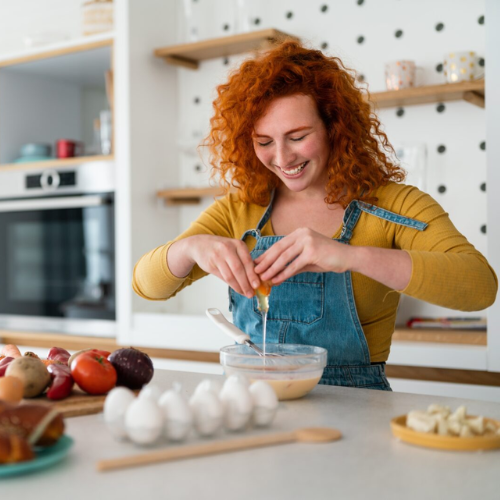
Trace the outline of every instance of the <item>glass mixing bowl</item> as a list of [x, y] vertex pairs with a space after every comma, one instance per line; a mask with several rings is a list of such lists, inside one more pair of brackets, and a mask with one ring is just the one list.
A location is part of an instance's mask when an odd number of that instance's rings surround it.
[[[326, 349], [314, 346], [293, 344], [265, 344], [266, 354], [272, 355], [263, 357], [246, 345], [237, 344], [221, 348], [220, 353], [220, 361], [226, 376], [236, 374], [243, 375], [252, 382], [258, 380], [263, 380], [267, 382], [274, 388], [279, 400], [296, 399], [302, 397], [314, 388], [321, 378], [327, 359], [327, 353]], [[262, 344], [256, 344], [259, 348], [263, 349]], [[282, 356], [275, 356], [271, 354], [279, 354]]]

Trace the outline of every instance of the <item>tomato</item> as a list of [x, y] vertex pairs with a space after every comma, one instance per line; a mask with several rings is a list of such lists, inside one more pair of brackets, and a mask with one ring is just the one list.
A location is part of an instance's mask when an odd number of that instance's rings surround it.
[[92, 349], [91, 351], [100, 355], [101, 356], [105, 357], [107, 359], [111, 353], [110, 351], [101, 350], [97, 349]]
[[77, 356], [71, 363], [71, 374], [74, 380], [80, 388], [89, 394], [96, 395], [104, 394], [116, 386], [117, 376], [116, 371], [112, 364], [103, 356], [94, 350], [83, 353]]

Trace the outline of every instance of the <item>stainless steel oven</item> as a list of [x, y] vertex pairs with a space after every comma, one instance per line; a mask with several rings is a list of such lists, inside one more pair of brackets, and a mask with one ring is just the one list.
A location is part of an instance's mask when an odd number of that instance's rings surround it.
[[32, 331], [45, 331], [84, 335], [115, 336], [115, 273], [114, 196], [115, 187], [114, 166], [113, 162], [90, 162], [71, 167], [38, 171], [22, 167], [0, 172], [0, 329]]

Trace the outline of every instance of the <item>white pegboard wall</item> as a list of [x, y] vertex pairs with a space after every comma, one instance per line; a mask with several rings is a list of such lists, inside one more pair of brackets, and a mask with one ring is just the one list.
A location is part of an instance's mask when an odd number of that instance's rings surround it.
[[[248, 1], [250, 31], [273, 27], [298, 36], [311, 47], [320, 48], [329, 55], [339, 56], [347, 67], [354, 69], [372, 92], [385, 90], [384, 63], [399, 59], [414, 59], [419, 67], [418, 82], [429, 85], [443, 83], [442, 62], [445, 54], [452, 51], [472, 50], [482, 57], [485, 51], [484, 0], [422, 0], [418, 2], [407, 0], [340, 0], [304, 2], [300, 0]], [[478, 250], [486, 254], [486, 135], [484, 110], [465, 102], [452, 102], [380, 110], [379, 117], [391, 143], [423, 146], [426, 150], [425, 177], [422, 182], [426, 190], [444, 207], [457, 227]], [[182, 119], [180, 129], [185, 136], [194, 136], [207, 129], [216, 85], [226, 80], [228, 71], [239, 64], [246, 56], [215, 59], [201, 63], [199, 71], [179, 69], [179, 102]], [[198, 9], [200, 39], [224, 36], [235, 33], [236, 0], [193, 0], [193, 9]], [[204, 186], [208, 176], [207, 166], [197, 157], [180, 151], [181, 180], [183, 186]], [[404, 298], [401, 309], [399, 323], [414, 314], [439, 316], [468, 315]], [[183, 292], [183, 313], [201, 313], [198, 296], [207, 294], [207, 288], [200, 283]], [[226, 301], [227, 294], [222, 283], [211, 279], [212, 301]], [[181, 208], [181, 227], [186, 227], [202, 207]], [[213, 304], [222, 307], [226, 304]]]

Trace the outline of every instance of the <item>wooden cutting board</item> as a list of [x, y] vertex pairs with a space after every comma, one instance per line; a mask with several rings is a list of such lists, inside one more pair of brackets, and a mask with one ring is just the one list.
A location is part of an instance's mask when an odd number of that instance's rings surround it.
[[64, 399], [56, 401], [51, 400], [44, 396], [23, 400], [27, 403], [39, 403], [46, 404], [55, 408], [65, 417], [71, 417], [94, 414], [102, 412], [106, 395], [93, 396], [84, 393], [78, 389], [75, 388], [70, 396]]

